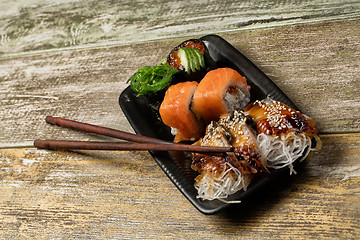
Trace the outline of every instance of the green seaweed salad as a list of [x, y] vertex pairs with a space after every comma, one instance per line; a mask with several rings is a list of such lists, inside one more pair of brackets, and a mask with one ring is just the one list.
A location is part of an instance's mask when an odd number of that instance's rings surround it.
[[146, 94], [159, 91], [166, 87], [170, 81], [172, 76], [180, 70], [175, 68], [171, 68], [169, 64], [165, 63], [166, 64], [161, 64], [157, 66], [146, 66], [139, 69], [137, 71], [128, 81], [131, 85], [132, 90], [139, 95], [146, 95]]
[[139, 96], [144, 95], [151, 93], [155, 93], [169, 87], [171, 80], [174, 75], [180, 71], [184, 71], [188, 74], [198, 71], [205, 67], [204, 57], [201, 51], [195, 48], [187, 47], [184, 47], [177, 49], [177, 53], [172, 61], [176, 61], [178, 63], [178, 67], [174, 67], [170, 65], [166, 59], [162, 60], [158, 65], [154, 66], [146, 66], [139, 69], [137, 71], [129, 80], [132, 90]]

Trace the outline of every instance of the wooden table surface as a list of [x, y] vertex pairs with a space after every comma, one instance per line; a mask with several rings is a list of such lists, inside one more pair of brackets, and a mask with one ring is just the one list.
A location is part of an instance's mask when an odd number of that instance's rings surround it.
[[[32, 0], [28, 1], [0, 1], [0, 8], [0, 208], [0, 239], [254, 239], [360, 239], [360, 1], [253, 1], [249, 2], [219, 1], [120, 1], [64, 0], [55, 2], [49, 1]], [[109, 138], [77, 132], [48, 125], [43, 121], [47, 115], [63, 117], [127, 131], [132, 130], [118, 104], [118, 96], [128, 86], [126, 81], [139, 67], [155, 64], [184, 39], [203, 36], [207, 34], [216, 34], [224, 38], [251, 60], [280, 87], [301, 110], [316, 120], [323, 144], [322, 150], [307, 159], [297, 173], [270, 186], [262, 194], [216, 215], [205, 215], [196, 210], [170, 181], [147, 152], [51, 151], [35, 149], [32, 145], [34, 138], [44, 138], [82, 140], [113, 140]]]

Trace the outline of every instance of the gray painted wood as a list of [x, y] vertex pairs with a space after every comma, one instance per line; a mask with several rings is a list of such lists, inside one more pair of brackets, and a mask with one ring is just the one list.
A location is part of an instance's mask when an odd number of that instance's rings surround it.
[[[129, 85], [125, 82], [138, 68], [147, 65], [154, 65], [168, 54], [172, 48], [187, 38], [180, 38], [127, 45], [57, 51], [10, 57], [0, 59], [0, 90], [2, 107], [0, 111], [3, 117], [1, 124], [0, 146], [4, 147], [30, 145], [35, 138], [47, 138], [51, 137], [92, 139], [96, 137], [59, 129], [45, 124], [44, 120], [47, 115], [57, 116], [130, 131], [130, 127], [118, 105], [119, 94]], [[360, 20], [354, 19], [270, 28], [220, 34], [242, 52], [259, 67], [307, 114], [317, 121], [320, 133], [355, 132], [360, 131], [359, 110], [360, 98], [358, 92], [360, 82], [359, 77], [360, 54], [359, 38]]]
[[173, 0], [151, 1], [128, 1], [63, 0], [59, 1], [35, 0], [21, 0], [17, 1], [0, 1], [0, 54], [11, 54], [50, 49], [67, 48], [77, 48], [93, 46], [129, 43], [168, 38], [199, 35], [240, 30], [260, 28], [320, 21], [359, 17], [360, 13], [360, 1], [339, 1], [335, 0], [325, 1], [297, 1], [293, 0], [269, 1], [258, 0], [254, 1], [229, 1], [225, 0], [211, 1], [177, 1]]

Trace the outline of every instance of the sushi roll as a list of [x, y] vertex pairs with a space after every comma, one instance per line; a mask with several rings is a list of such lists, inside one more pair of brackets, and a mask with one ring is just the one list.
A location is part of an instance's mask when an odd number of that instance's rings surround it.
[[250, 86], [248, 86], [245, 78], [236, 71], [230, 68], [219, 68], [214, 70], [209, 71], [200, 82], [194, 94], [194, 108], [204, 120], [207, 124], [213, 121], [217, 121], [222, 114], [232, 112], [236, 109], [243, 109], [250, 101]]
[[198, 192], [198, 198], [209, 200], [218, 199], [224, 201], [228, 196], [241, 190], [245, 191], [253, 179], [260, 174], [268, 172], [263, 160], [258, 152], [256, 139], [250, 127], [246, 122], [246, 117], [240, 112], [236, 111], [235, 113], [223, 115], [218, 122], [213, 121], [207, 126], [205, 136], [194, 144], [204, 146], [221, 146], [225, 147], [234, 146], [234, 152], [223, 154], [225, 155], [210, 155], [195, 153], [193, 155], [192, 169], [200, 173], [195, 179], [194, 185]]
[[198, 83], [193, 81], [194, 82], [184, 82], [173, 85], [169, 87], [165, 94], [164, 100], [162, 102], [159, 109], [159, 113], [162, 120], [167, 126], [171, 127], [171, 131], [174, 136], [175, 134], [174, 142], [187, 141], [193, 141], [199, 139], [202, 135], [204, 131], [203, 125], [196, 115], [192, 110], [192, 98]]
[[269, 172], [266, 166], [266, 159], [260, 155], [259, 147], [257, 142], [255, 130], [252, 127], [253, 123], [251, 118], [247, 117], [243, 112], [244, 111], [236, 110], [231, 113], [225, 114], [220, 117], [219, 124], [225, 128], [227, 132], [231, 133], [231, 146], [233, 146], [236, 157], [240, 160], [244, 160], [248, 163], [255, 168], [258, 174], [269, 173]]
[[[238, 160], [233, 152], [222, 155], [209, 155], [197, 153], [193, 153], [192, 169], [200, 173], [195, 179], [194, 187], [198, 190], [198, 198], [205, 200], [211, 200], [218, 199], [223, 201], [230, 195], [242, 190], [246, 190], [252, 179], [253, 175], [256, 171], [247, 162]], [[205, 136], [194, 144], [204, 146], [232, 146], [229, 142], [230, 134], [221, 126], [217, 122], [212, 122], [207, 128]]]
[[[267, 159], [267, 167], [277, 169], [285, 167], [290, 167], [290, 174], [297, 172], [294, 170], [293, 163], [297, 160], [302, 161], [309, 153], [312, 150], [320, 148], [321, 142], [318, 136], [318, 132], [315, 126], [316, 122], [310, 118], [282, 103], [269, 98], [260, 101], [258, 100], [248, 105], [244, 110], [246, 114], [253, 118], [256, 124], [257, 134], [257, 140], [262, 156]], [[312, 140], [315, 139], [316, 147], [312, 148]]]
[[[199, 70], [205, 66], [204, 53], [205, 55], [206, 48], [202, 41], [197, 39], [193, 39], [189, 40], [183, 42], [171, 51], [167, 58], [167, 63], [172, 67], [180, 70], [184, 70], [189, 73], [194, 71]], [[194, 61], [189, 61], [190, 57], [196, 60]], [[191, 62], [197, 62], [192, 65]]]
[[215, 64], [213, 60], [210, 56], [207, 48], [203, 41], [199, 39], [191, 39], [181, 43], [172, 50], [167, 57], [166, 62], [173, 68], [180, 70], [180, 73], [183, 73], [182, 77], [188, 81], [200, 81], [205, 75]]

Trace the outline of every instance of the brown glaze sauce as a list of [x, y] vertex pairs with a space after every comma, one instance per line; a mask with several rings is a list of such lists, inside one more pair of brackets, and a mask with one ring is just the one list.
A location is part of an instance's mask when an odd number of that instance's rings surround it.
[[258, 133], [263, 133], [269, 135], [276, 135], [287, 134], [291, 132], [295, 132], [295, 134], [302, 132], [309, 136], [315, 136], [318, 132], [315, 126], [315, 121], [309, 118], [307, 118], [299, 112], [279, 102], [275, 102], [271, 104], [256, 102], [253, 103], [245, 109], [249, 114], [249, 115], [255, 119], [257, 129]]

